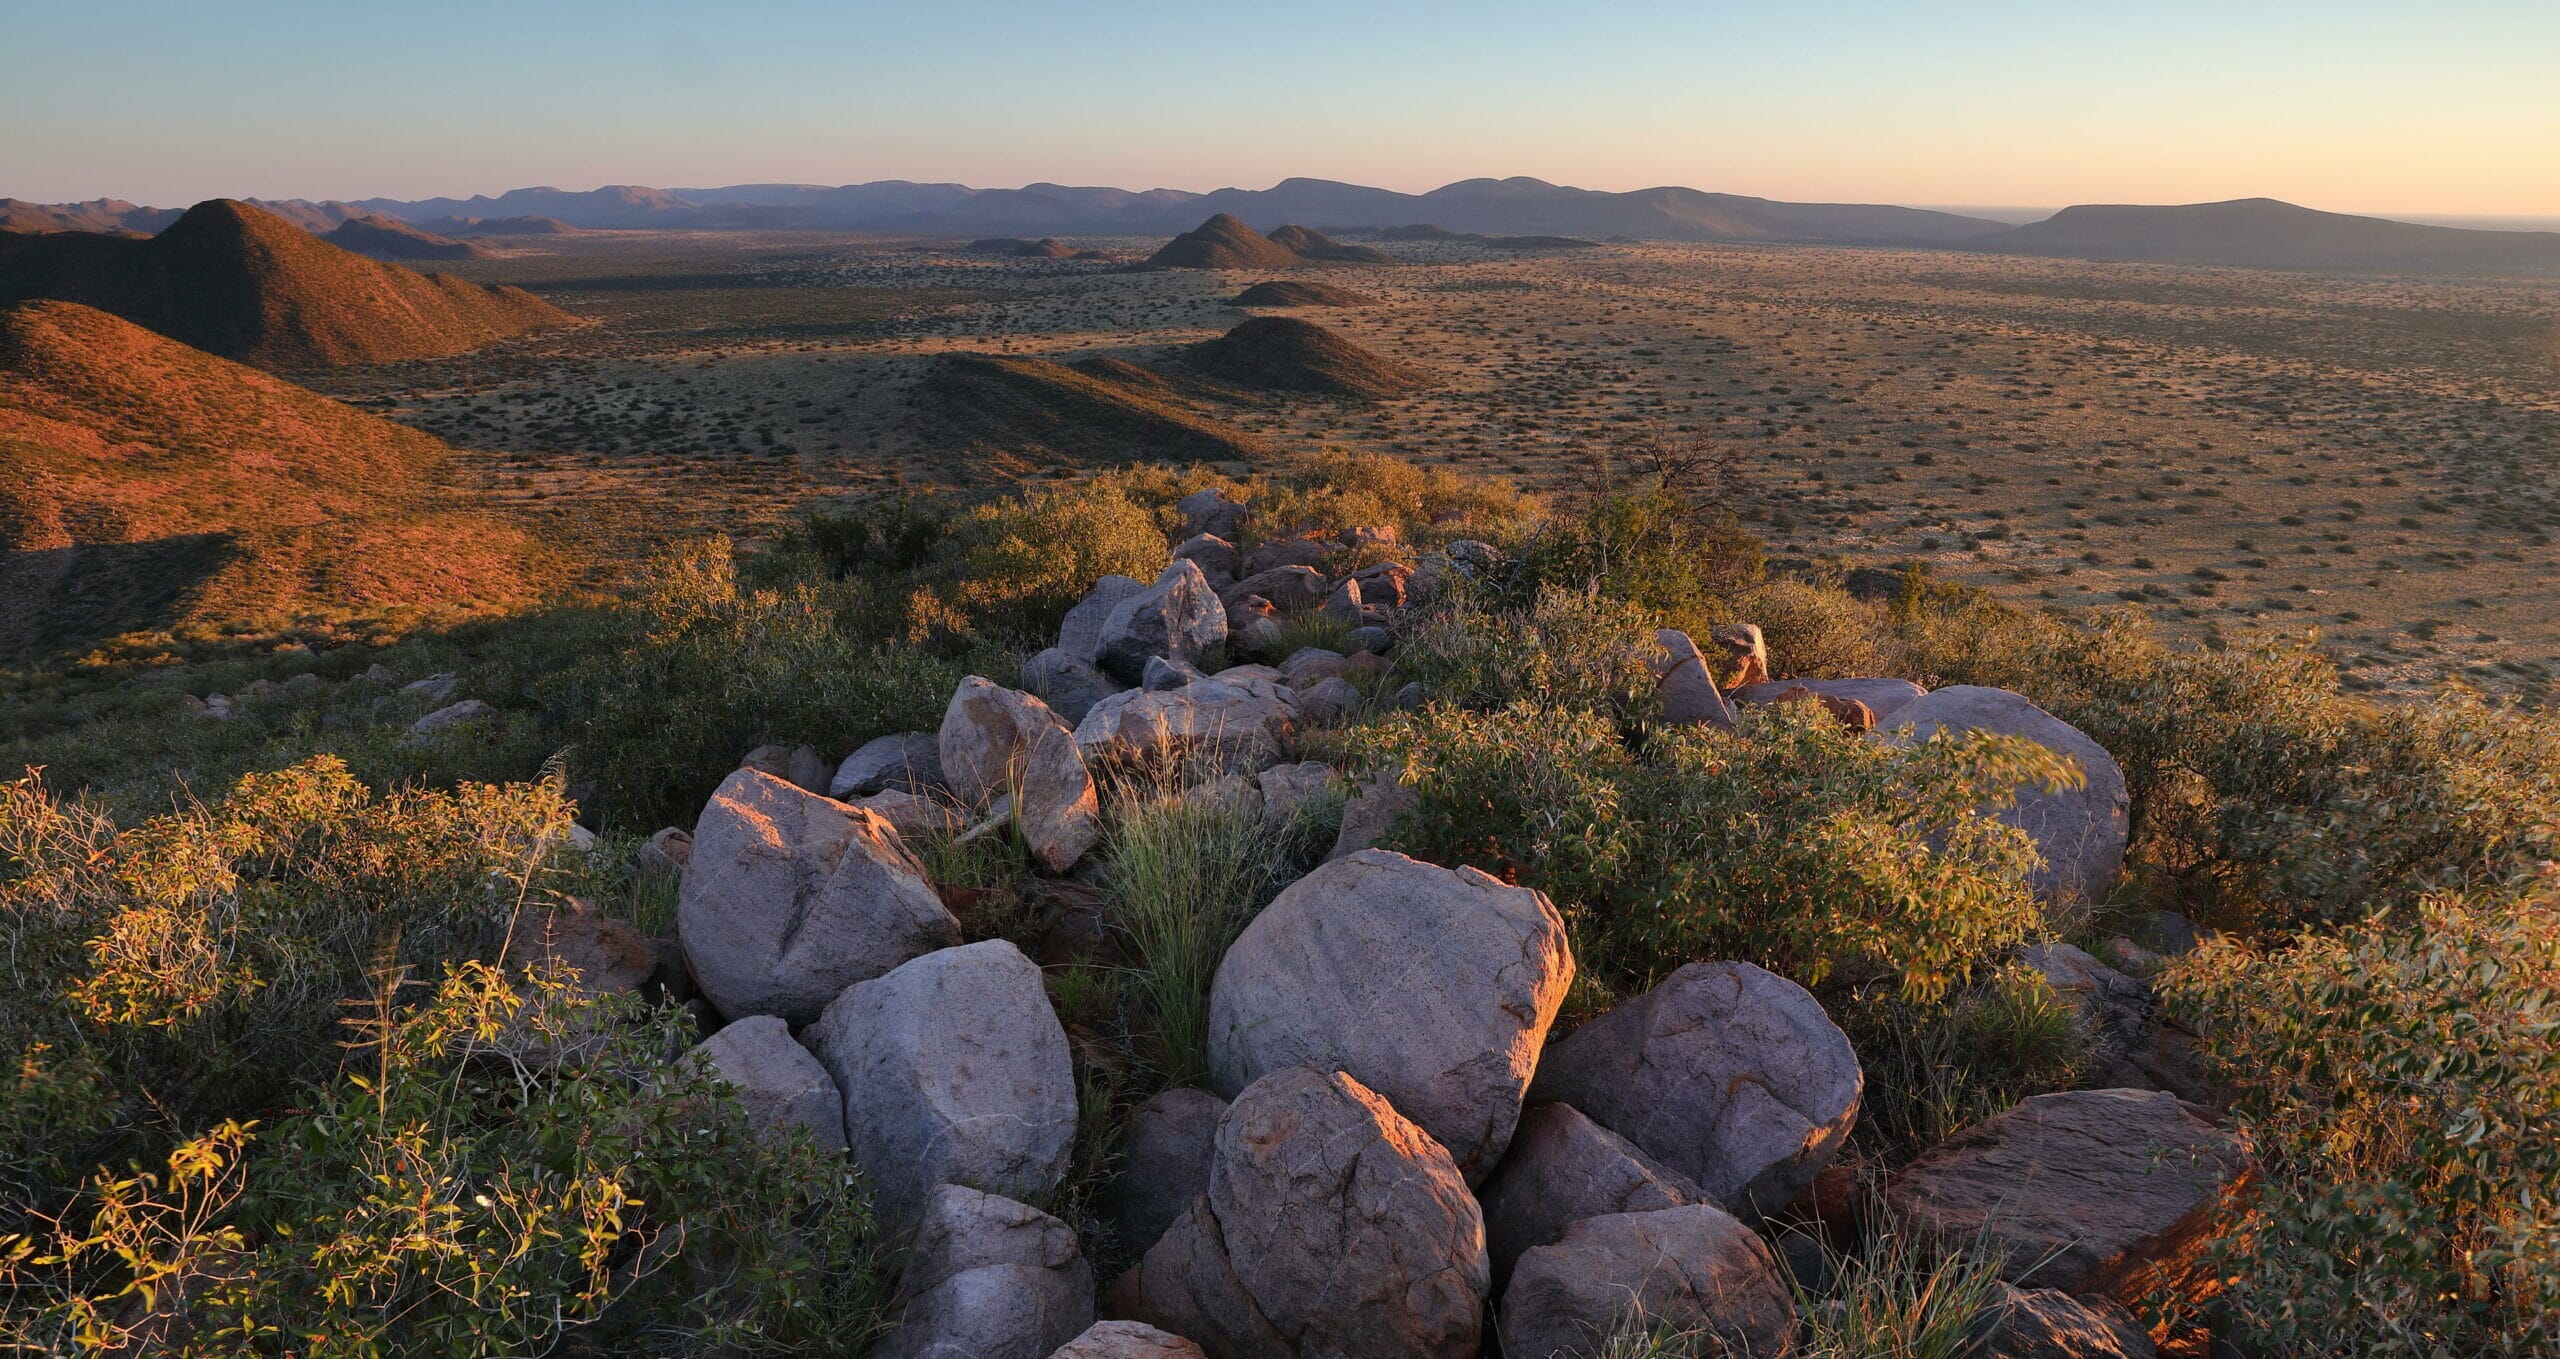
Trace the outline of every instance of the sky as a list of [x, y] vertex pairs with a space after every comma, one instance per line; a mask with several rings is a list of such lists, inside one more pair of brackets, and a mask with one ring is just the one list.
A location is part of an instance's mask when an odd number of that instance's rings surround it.
[[1305, 175], [1418, 191], [1464, 177], [1525, 175], [1607, 191], [1669, 184], [1794, 200], [2053, 206], [2077, 202], [2187, 202], [2265, 195], [2338, 211], [2560, 216], [2560, 0], [2168, 4], [1867, 2], [1441, 4], [1255, 0], [701, 4], [446, 0], [433, 4], [0, 0], [0, 195], [56, 202], [105, 196], [169, 207], [217, 195], [324, 198], [465, 196], [527, 185], [833, 183], [899, 178], [1010, 187], [1034, 181], [1201, 190]]

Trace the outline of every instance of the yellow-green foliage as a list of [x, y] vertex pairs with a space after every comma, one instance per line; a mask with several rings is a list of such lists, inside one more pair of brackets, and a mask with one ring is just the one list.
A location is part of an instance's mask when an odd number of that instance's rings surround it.
[[1652, 618], [1638, 607], [1585, 592], [1551, 587], [1539, 591], [1525, 609], [1490, 607], [1465, 598], [1410, 623], [1394, 657], [1399, 668], [1416, 679], [1438, 701], [1482, 712], [1525, 702], [1604, 713], [1627, 725], [1649, 719], [1654, 705]]
[[2524, 894], [2445, 895], [2326, 934], [2307, 932], [2274, 949], [2219, 940], [2176, 962], [2163, 980], [2167, 998], [2197, 1025], [2211, 1075], [2239, 1094], [2235, 1111], [2262, 1179], [2218, 1249], [2234, 1281], [2226, 1305], [2270, 1352], [2310, 1356], [2550, 1353], [2560, 1306], [2560, 1064], [2560, 883], [2547, 882]]
[[66, 1208], [0, 1248], [0, 1264], [16, 1294], [3, 1334], [34, 1352], [115, 1350], [176, 1355], [442, 1356], [544, 1352], [572, 1330], [596, 1329], [620, 1350], [648, 1353], [859, 1353], [878, 1322], [885, 1275], [859, 1180], [800, 1130], [762, 1131], [708, 1071], [679, 1064], [678, 1011], [648, 1013], [626, 998], [592, 998], [559, 974], [514, 977], [466, 962], [412, 1006], [391, 983], [356, 1027], [346, 1067], [268, 1127], [228, 1118], [169, 1152], [165, 1172], [100, 1172]]

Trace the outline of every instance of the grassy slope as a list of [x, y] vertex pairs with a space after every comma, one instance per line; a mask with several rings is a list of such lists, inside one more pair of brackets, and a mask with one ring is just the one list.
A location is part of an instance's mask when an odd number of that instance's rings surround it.
[[1158, 459], [1181, 461], [1261, 460], [1269, 451], [1252, 436], [1176, 403], [1165, 383], [1138, 383], [1041, 359], [959, 354], [937, 360], [920, 388], [928, 409], [953, 430], [960, 442], [1003, 459], [999, 470], [1026, 470], [1025, 458], [1099, 464]]

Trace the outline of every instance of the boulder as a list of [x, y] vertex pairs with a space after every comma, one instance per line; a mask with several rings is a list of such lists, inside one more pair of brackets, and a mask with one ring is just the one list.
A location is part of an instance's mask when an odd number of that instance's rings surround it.
[[929, 794], [901, 791], [887, 791], [860, 798], [851, 804], [873, 812], [889, 822], [905, 841], [929, 835], [957, 833], [962, 820], [959, 810]]
[[1337, 777], [1332, 767], [1316, 760], [1276, 766], [1260, 771], [1258, 777], [1265, 820], [1274, 825], [1284, 825], [1298, 814], [1299, 810], [1330, 791]]
[[1324, 604], [1324, 615], [1349, 627], [1361, 627], [1366, 621], [1365, 603], [1357, 581], [1346, 578], [1334, 586]]
[[830, 770], [815, 749], [809, 745], [791, 746], [768, 744], [753, 749], [742, 759], [740, 767], [758, 770], [784, 780], [810, 792], [825, 795], [831, 783]]
[[656, 943], [627, 922], [586, 911], [529, 907], [522, 912], [504, 950], [504, 962], [509, 969], [562, 967], [575, 970], [580, 988], [591, 994], [635, 992], [651, 981], [658, 968]]
[[960, 930], [891, 826], [875, 813], [832, 801], [759, 771], [740, 769], [723, 781], [697, 822], [693, 853], [679, 889], [678, 931], [689, 967], [704, 995], [726, 1016], [777, 1015], [795, 1024], [807, 1023], [848, 985], [879, 976], [909, 959], [957, 942]]
[[[1097, 790], [1072, 732], [1040, 700], [971, 675], [963, 680], [947, 708], [939, 739], [943, 771], [952, 791], [971, 806], [999, 796], [1012, 798], [1011, 816], [1036, 861], [1051, 872], [1065, 872], [1101, 838], [1101, 819]], [[1099, 708], [1127, 695], [1116, 695]]]
[[1193, 492], [1175, 503], [1176, 511], [1182, 516], [1186, 535], [1209, 534], [1233, 543], [1250, 517], [1250, 505], [1230, 498], [1223, 489], [1212, 487]]
[[1254, 546], [1245, 553], [1242, 565], [1248, 578], [1279, 569], [1319, 567], [1344, 550], [1340, 544], [1313, 537], [1300, 536], [1267, 540]]
[[1096, 1324], [1067, 1345], [1054, 1352], [1048, 1359], [1206, 1359], [1204, 1352], [1190, 1341], [1140, 1322], [1124, 1321], [1105, 1321]]
[[1990, 1301], [1969, 1330], [1970, 1353], [1981, 1359], [2156, 1359], [2157, 1349], [2151, 1338], [2122, 1307], [2100, 1298], [2095, 1306], [2053, 1289], [2022, 1290], [1999, 1282]]
[[1523, 1253], [1501, 1300], [1500, 1329], [1504, 1359], [1569, 1359], [1597, 1352], [1613, 1330], [1630, 1319], [1709, 1333], [1726, 1353], [1761, 1359], [1783, 1359], [1794, 1343], [1798, 1319], [1791, 1291], [1770, 1249], [1746, 1225], [1711, 1205], [1699, 1204], [1589, 1218], [1569, 1225], [1559, 1241]]
[[635, 852], [635, 866], [645, 872], [669, 875], [681, 873], [692, 855], [692, 835], [679, 827], [667, 826], [653, 833]]
[[1250, 596], [1261, 596], [1285, 613], [1294, 613], [1321, 606], [1330, 592], [1329, 580], [1322, 572], [1305, 565], [1288, 565], [1254, 571], [1223, 591], [1222, 598], [1235, 601]]
[[1838, 1154], [1853, 1127], [1862, 1094], [1862, 1071], [1847, 1039], [1802, 987], [1746, 962], [1716, 962], [1685, 965], [1651, 991], [1591, 1021], [1549, 1049], [1530, 1097], [1567, 1102], [1692, 1181], [1713, 1203], [1754, 1220], [1784, 1207]]
[[2042, 976], [2053, 990], [2073, 1006], [2080, 1029], [2089, 1042], [2097, 1068], [2119, 1083], [2148, 1084], [2144, 1081], [2123, 1082], [2121, 1065], [2149, 1049], [2154, 1027], [2150, 989], [2071, 944], [2045, 940], [2020, 949], [2019, 960]]
[[1338, 677], [1350, 672], [1352, 666], [1349, 658], [1325, 648], [1305, 647], [1299, 649], [1282, 661], [1278, 667], [1282, 681], [1294, 689], [1307, 689], [1324, 679]]
[[1390, 549], [1401, 545], [1402, 537], [1400, 527], [1391, 524], [1372, 526], [1360, 526], [1343, 529], [1336, 535], [1339, 542], [1350, 548], [1373, 548]]
[[1154, 761], [1206, 753], [1228, 764], [1251, 764], [1255, 769], [1286, 754], [1294, 745], [1297, 717], [1297, 697], [1284, 686], [1257, 679], [1236, 681], [1216, 675], [1174, 690], [1125, 692], [1097, 704], [1075, 731], [1072, 742], [1089, 762]]
[[1149, 657], [1162, 657], [1191, 664], [1227, 639], [1225, 607], [1195, 561], [1177, 560], [1170, 564], [1151, 587], [1121, 599], [1103, 623], [1096, 665], [1106, 674], [1125, 685], [1140, 683]]
[[1346, 801], [1334, 845], [1327, 857], [1331, 862], [1374, 846], [1385, 836], [1398, 815], [1419, 803], [1415, 794], [1401, 783], [1394, 769], [1382, 768], [1369, 774]]
[[1039, 967], [1009, 942], [990, 940], [923, 955], [883, 975], [848, 987], [803, 1035], [843, 1091], [847, 1135], [854, 1161], [869, 1179], [883, 1220], [896, 1224], [913, 1223], [936, 1184], [965, 1183], [1010, 1196], [1036, 1198], [1056, 1188], [1065, 1175], [1079, 1108], [1066, 1037], [1045, 993]]
[[1660, 720], [1671, 725], [1706, 724], [1729, 729], [1734, 725], [1733, 715], [1710, 672], [1707, 661], [1686, 633], [1666, 628], [1656, 632], [1657, 655], [1654, 664]]
[[459, 676], [450, 672], [437, 674], [402, 685], [400, 692], [404, 694], [419, 695], [427, 702], [441, 705], [448, 701], [459, 685]]
[[[414, 736], [431, 736], [469, 725], [494, 721], [498, 716], [498, 711], [484, 700], [466, 699], [425, 714], [414, 721], [407, 730]], [[226, 716], [230, 705], [223, 705]], [[212, 706], [208, 699], [208, 712]]]
[[1380, 850], [1365, 850], [1321, 866], [1283, 891], [1245, 927], [1215, 973], [1210, 999], [1208, 1054], [1213, 1087], [1230, 1095], [1273, 1071], [1299, 1066], [1348, 1073], [1439, 1140], [1470, 1183], [1490, 1172], [1508, 1145], [1547, 1032], [1571, 982], [1573, 965], [1560, 915], [1542, 892], [1507, 885], [1471, 867], [1451, 870]]
[[822, 1064], [792, 1036], [788, 1025], [777, 1016], [750, 1016], [725, 1026], [693, 1050], [693, 1057], [706, 1065], [709, 1073], [728, 1083], [760, 1132], [778, 1133], [793, 1126], [805, 1128], [821, 1148], [839, 1152], [846, 1148], [842, 1095]]
[[1773, 674], [1760, 628], [1752, 623], [1718, 624], [1709, 629], [1709, 637], [1717, 654], [1710, 659], [1710, 667], [1720, 689], [1729, 690], [1767, 681]]
[[1084, 1332], [1094, 1322], [1094, 1274], [1080, 1250], [1073, 1230], [1056, 1218], [1008, 1198], [949, 1183], [933, 1188], [900, 1278], [901, 1303], [893, 1329], [870, 1351], [872, 1359], [1042, 1359]]
[[2001, 822], [2021, 828], [2033, 838], [2046, 863], [2030, 879], [2039, 896], [2053, 905], [2089, 905], [2104, 899], [2121, 873], [2128, 832], [2129, 793], [2124, 775], [2112, 757], [2085, 734], [2013, 692], [1976, 686], [1949, 686], [1916, 699], [1892, 714], [1890, 740], [1905, 744], [1922, 742], [1941, 731], [1959, 733], [1979, 731], [2028, 739], [2078, 764], [2086, 778], [2084, 787], [2047, 792], [2038, 787], [2020, 790], [2015, 804], [1994, 813]]
[[1142, 1104], [1132, 1117], [1120, 1171], [1103, 1195], [1103, 1211], [1130, 1257], [1143, 1255], [1207, 1188], [1217, 1127], [1229, 1104], [1206, 1091], [1179, 1086], [1162, 1092]]
[[1193, 560], [1214, 585], [1231, 584], [1238, 574], [1241, 563], [1240, 554], [1231, 541], [1218, 535], [1203, 533], [1192, 536], [1173, 551], [1173, 560]]
[[1024, 690], [1040, 698], [1063, 721], [1071, 725], [1081, 720], [1095, 703], [1126, 688], [1108, 676], [1090, 661], [1075, 658], [1060, 648], [1052, 647], [1035, 654], [1022, 665], [1020, 680]]
[[1383, 627], [1372, 624], [1352, 628], [1345, 638], [1347, 643], [1362, 652], [1383, 656], [1394, 644], [1393, 634]]
[[1802, 688], [1819, 697], [1855, 701], [1865, 706], [1878, 726], [1890, 726], [1889, 717], [1928, 692], [1912, 681], [1889, 678], [1850, 678], [1846, 679], [1802, 679], [1746, 685], [1736, 688], [1726, 696], [1736, 703], [1748, 705], [1779, 701], [1792, 689]]
[[1269, 1074], [1243, 1091], [1218, 1124], [1208, 1189], [1113, 1289], [1112, 1311], [1192, 1338], [1221, 1359], [1475, 1359], [1489, 1282], [1480, 1212], [1445, 1150], [1380, 1096], [1343, 1073], [1291, 1068]]
[[1265, 656], [1280, 642], [1284, 620], [1278, 608], [1261, 595], [1247, 594], [1224, 601], [1229, 627], [1229, 654]]
[[1323, 679], [1298, 693], [1298, 710], [1301, 718], [1308, 726], [1325, 727], [1339, 725], [1356, 715], [1366, 701], [1360, 690], [1344, 679], [1337, 676]]
[[880, 736], [858, 748], [841, 762], [827, 784], [827, 795], [842, 801], [888, 791], [929, 792], [944, 784], [937, 732], [913, 732]]
[[1259, 822], [1263, 815], [1261, 791], [1257, 779], [1249, 774], [1236, 773], [1221, 776], [1187, 787], [1180, 794], [1180, 801], [1191, 806], [1211, 807], [1239, 812], [1252, 821]]
[[1507, 1279], [1523, 1252], [1559, 1241], [1569, 1224], [1595, 1217], [1684, 1206], [1705, 1201], [1695, 1184], [1564, 1103], [1532, 1105], [1523, 1115], [1504, 1159], [1479, 1190], [1495, 1282]]
[[2099, 1293], [2130, 1303], [2153, 1283], [2184, 1286], [2222, 1198], [2244, 1174], [2242, 1156], [2230, 1138], [2168, 1092], [2094, 1089], [2036, 1096], [1949, 1139], [1891, 1177], [1884, 1192], [1884, 1205], [1944, 1249], [1980, 1247], [2004, 1256], [2003, 1278], [2023, 1288], [2053, 1288], [2076, 1294]]
[[1159, 657], [1149, 657], [1146, 663], [1140, 687], [1152, 691], [1176, 689], [1207, 676], [1196, 666], [1184, 661]]
[[1405, 607], [1408, 602], [1409, 586], [1415, 574], [1415, 569], [1401, 562], [1388, 561], [1374, 565], [1354, 573], [1351, 578], [1358, 586], [1364, 603], [1393, 609]]
[[1148, 589], [1145, 583], [1127, 576], [1114, 574], [1101, 577], [1085, 598], [1068, 610], [1062, 620], [1057, 648], [1072, 658], [1091, 664], [1099, 660], [1105, 623], [1122, 602]]

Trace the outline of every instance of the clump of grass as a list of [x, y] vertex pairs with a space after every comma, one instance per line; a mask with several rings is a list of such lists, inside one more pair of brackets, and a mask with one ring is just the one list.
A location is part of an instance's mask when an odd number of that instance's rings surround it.
[[1795, 1352], [1799, 1359], [1965, 1359], [1977, 1351], [1973, 1330], [1999, 1294], [2001, 1259], [1978, 1250], [1949, 1253], [1930, 1251], [1904, 1233], [1889, 1231], [1870, 1239], [1862, 1250], [1850, 1254], [1825, 1251], [1829, 1287], [1816, 1293], [1801, 1280], [1792, 1280], [1806, 1325], [1803, 1343]]
[[1282, 620], [1268, 651], [1275, 663], [1303, 649], [1314, 648], [1347, 655], [1355, 649], [1350, 640], [1352, 626], [1339, 618], [1318, 610], [1289, 615]]
[[2038, 973], [2014, 961], [1994, 969], [1976, 986], [1942, 1004], [1916, 1005], [1878, 994], [1858, 1005], [1836, 1006], [1867, 1066], [1869, 1095], [1857, 1134], [1890, 1162], [1905, 1161], [1957, 1132], [2036, 1094], [2068, 1088], [2084, 1073], [2091, 1056], [2073, 1006]]
[[1209, 989], [1220, 959], [1253, 915], [1285, 881], [1294, 866], [1292, 827], [1271, 827], [1255, 809], [1161, 791], [1126, 801], [1106, 852], [1105, 875], [1114, 899], [1115, 922], [1129, 937], [1137, 957], [1136, 989], [1155, 1022], [1158, 1073], [1167, 1086], [1193, 1083], [1205, 1078]]

